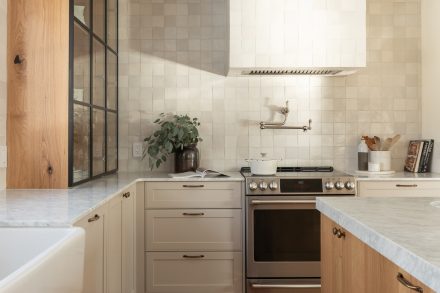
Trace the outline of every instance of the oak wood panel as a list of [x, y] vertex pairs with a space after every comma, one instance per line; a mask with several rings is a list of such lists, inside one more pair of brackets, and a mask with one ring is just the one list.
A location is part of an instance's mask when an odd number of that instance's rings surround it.
[[[69, 1], [63, 0], [8, 0], [8, 38], [7, 61], [8, 80], [7, 127], [8, 155], [7, 188], [66, 188], [68, 184], [68, 81], [69, 27]], [[15, 55], [21, 56], [22, 64], [14, 64]], [[52, 166], [52, 174], [47, 170]]]
[[[321, 214], [321, 275], [322, 293], [375, 293], [379, 292], [394, 293], [413, 293], [416, 292], [407, 288], [397, 281], [396, 277], [398, 273], [402, 273], [406, 279], [414, 285], [422, 287], [424, 293], [435, 293], [431, 289], [409, 274], [392, 262], [367, 245], [326, 217]], [[341, 229], [346, 235], [342, 238], [338, 238], [332, 234], [333, 228]]]

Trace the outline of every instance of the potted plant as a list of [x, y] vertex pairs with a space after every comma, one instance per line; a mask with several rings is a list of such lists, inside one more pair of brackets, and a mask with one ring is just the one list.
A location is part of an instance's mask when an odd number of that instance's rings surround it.
[[151, 169], [158, 168], [161, 164], [167, 160], [170, 154], [175, 154], [175, 173], [190, 171], [195, 171], [199, 166], [199, 152], [196, 146], [203, 139], [199, 136], [198, 127], [200, 124], [197, 118], [191, 118], [187, 115], [173, 115], [161, 113], [160, 117], [153, 122], [161, 127], [143, 141], [148, 145], [144, 151], [144, 158], [149, 155], [149, 165]]

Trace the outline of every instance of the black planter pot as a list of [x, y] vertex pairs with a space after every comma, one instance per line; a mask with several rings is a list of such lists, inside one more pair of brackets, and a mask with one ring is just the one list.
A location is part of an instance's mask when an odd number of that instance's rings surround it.
[[176, 150], [175, 155], [175, 173], [178, 173], [190, 171], [195, 171], [199, 166], [200, 158], [200, 154], [195, 144], [194, 145], [190, 145], [185, 147], [182, 149]]

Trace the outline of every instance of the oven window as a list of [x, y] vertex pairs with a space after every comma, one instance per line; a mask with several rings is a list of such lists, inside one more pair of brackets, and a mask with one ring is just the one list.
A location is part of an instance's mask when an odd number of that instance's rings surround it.
[[254, 260], [262, 262], [295, 262], [320, 261], [320, 212], [314, 209], [282, 210], [254, 210]]

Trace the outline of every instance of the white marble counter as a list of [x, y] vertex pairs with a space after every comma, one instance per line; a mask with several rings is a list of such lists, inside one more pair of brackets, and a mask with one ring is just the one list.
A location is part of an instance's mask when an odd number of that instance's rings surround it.
[[415, 180], [436, 181], [440, 181], [440, 173], [421, 173], [401, 172], [397, 172], [393, 174], [387, 175], [361, 175], [355, 171], [348, 171], [347, 173], [351, 175], [355, 176], [357, 181], [383, 181], [402, 180], [406, 180], [410, 181]]
[[440, 201], [440, 198], [321, 198], [317, 199], [317, 208], [324, 214], [358, 238], [433, 289], [440, 293], [440, 209], [429, 204], [434, 201]]
[[161, 182], [192, 181], [243, 181], [244, 179], [239, 172], [225, 173], [231, 177], [225, 177], [201, 179], [200, 178], [182, 179], [171, 178], [165, 173], [146, 173], [120, 173], [104, 177], [71, 189], [49, 190], [4, 190], [0, 191], [0, 227], [5, 226], [70, 226], [82, 217], [98, 207], [102, 205], [133, 183], [141, 181]]

